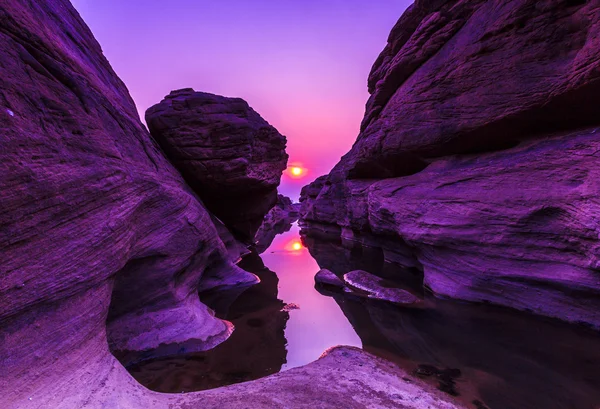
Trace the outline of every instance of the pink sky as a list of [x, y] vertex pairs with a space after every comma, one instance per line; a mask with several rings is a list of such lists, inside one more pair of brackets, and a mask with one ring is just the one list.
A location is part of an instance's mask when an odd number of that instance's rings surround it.
[[146, 109], [159, 101], [173, 89], [190, 87], [200, 91], [243, 98], [269, 122], [287, 137], [290, 163], [301, 163], [308, 170], [304, 178], [294, 179], [284, 175], [280, 191], [296, 200], [301, 187], [330, 170], [356, 139], [368, 96], [366, 82], [372, 64], [385, 45], [389, 31], [411, 1], [405, 0], [221, 0], [217, 1], [179, 0], [71, 0], [91, 28], [113, 67], [128, 87], [142, 117]]

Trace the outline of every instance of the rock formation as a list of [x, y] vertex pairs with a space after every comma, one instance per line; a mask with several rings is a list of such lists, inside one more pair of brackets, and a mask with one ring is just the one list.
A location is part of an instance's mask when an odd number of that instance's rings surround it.
[[272, 407], [315, 408], [354, 407], [374, 402], [381, 408], [419, 408], [422, 403], [450, 409], [456, 406], [425, 385], [402, 381], [402, 371], [366, 353], [352, 349], [336, 349], [316, 363], [250, 384], [203, 393], [168, 395], [151, 392], [136, 383], [109, 351], [109, 341], [115, 352], [125, 354], [155, 351], [172, 352], [175, 346], [198, 350], [217, 344], [229, 335], [232, 325], [217, 318], [198, 300], [198, 287], [207, 291], [215, 286], [255, 283], [256, 277], [231, 264], [230, 256], [238, 250], [224, 245], [210, 215], [150, 137], [140, 121], [126, 87], [114, 73], [88, 28], [67, 0], [0, 0], [0, 187], [0, 354], [2, 407], [7, 409], [144, 408], [211, 408]]
[[[233, 265], [207, 211], [144, 130], [127, 89], [111, 69], [94, 38], [67, 1], [37, 2], [1, 1], [2, 27], [0, 31], [1, 68], [0, 93], [1, 161], [0, 240], [2, 251], [2, 279], [0, 290], [2, 389], [9, 404], [30, 396], [35, 403], [45, 398], [72, 396], [74, 407], [79, 396], [106, 376], [109, 368], [117, 365], [107, 348], [106, 337], [116, 354], [153, 353], [182, 344], [195, 351], [210, 348], [226, 339], [232, 331], [231, 323], [215, 318], [199, 300], [196, 292], [203, 279], [216, 275], [223, 278], [218, 285], [257, 282], [255, 277]], [[48, 400], [45, 407], [59, 407], [59, 402]]]
[[297, 221], [299, 216], [299, 203], [293, 204], [291, 199], [282, 195], [278, 195], [278, 199], [276, 205], [268, 212], [255, 236], [255, 249], [260, 255], [270, 246], [276, 236], [290, 230], [293, 223]]
[[284, 331], [290, 314], [284, 308], [286, 304], [278, 298], [278, 287], [279, 281], [276, 273], [266, 268], [258, 254], [253, 253], [243, 258], [239, 266], [257, 275], [260, 279], [260, 283], [249, 288], [240, 295], [235, 291], [219, 291], [213, 294], [204, 294], [200, 300], [215, 311], [217, 317], [228, 320], [234, 324], [235, 330], [228, 340], [209, 351], [180, 355], [144, 362], [127, 370], [143, 385], [154, 391], [176, 393], [204, 390], [226, 385], [254, 380], [279, 372], [286, 361], [287, 351], [286, 347], [287, 343]]
[[345, 274], [343, 278], [346, 286], [355, 292], [362, 293], [368, 298], [387, 302], [398, 305], [411, 305], [419, 302], [419, 298], [404, 289], [394, 286], [394, 282], [389, 282], [363, 270], [354, 270]]
[[285, 152], [286, 138], [270, 125], [241, 98], [229, 98], [195, 91], [191, 89], [182, 89], [170, 93], [163, 101], [147, 110], [146, 121], [152, 135], [162, 148], [169, 159], [181, 173], [209, 210], [219, 218], [241, 239], [251, 243], [265, 216], [277, 201], [277, 189], [283, 171], [286, 167], [288, 157]]
[[[597, 407], [600, 402], [600, 377], [594, 376], [600, 363], [600, 333], [566, 323], [491, 305], [474, 306], [470, 304], [438, 299], [426, 294], [417, 309], [356, 297], [354, 293], [327, 291], [336, 301], [359, 335], [364, 349], [397, 362], [406, 371], [416, 374], [447, 393], [459, 394], [458, 398], [469, 408], [477, 409], [490, 408], [514, 409], [533, 408], [556, 409]], [[331, 269], [330, 274], [339, 277], [352, 270], [363, 269], [382, 277], [389, 277], [398, 286], [412, 289], [418, 276], [383, 259], [381, 250], [364, 246], [348, 249], [352, 242], [338, 243], [306, 237], [306, 246], [321, 268]], [[462, 374], [456, 383], [442, 372], [457, 368]]]
[[600, 2], [594, 1], [548, 0], [540, 1], [518, 0], [436, 1], [417, 0], [397, 22], [369, 77], [370, 98], [358, 140], [331, 173], [305, 188], [301, 197], [303, 221], [309, 232], [326, 229], [356, 241], [380, 242], [389, 259], [424, 272], [424, 285], [438, 295], [477, 302], [489, 302], [600, 327], [600, 202], [597, 195], [600, 190], [600, 59]]

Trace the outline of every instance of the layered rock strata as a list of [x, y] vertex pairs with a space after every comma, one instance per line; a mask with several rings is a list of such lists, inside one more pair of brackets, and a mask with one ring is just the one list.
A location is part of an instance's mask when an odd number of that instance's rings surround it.
[[323, 225], [347, 238], [372, 244], [381, 241], [389, 258], [407, 267], [423, 270], [425, 285], [437, 295], [477, 302], [491, 302], [600, 328], [600, 220], [599, 181], [600, 123], [600, 2], [504, 0], [457, 1], [417, 1], [405, 12], [391, 32], [387, 46], [377, 60], [369, 78], [370, 97], [360, 135], [351, 150], [330, 173], [302, 190], [302, 217], [306, 227]]
[[187, 89], [170, 92], [159, 104], [147, 109], [146, 122], [153, 137], [160, 145], [169, 159], [182, 174], [188, 183], [200, 197], [209, 210], [225, 223], [228, 228], [242, 240], [251, 243], [265, 216], [277, 201], [277, 190], [283, 170], [287, 167], [286, 138], [268, 123], [241, 98], [229, 98]]

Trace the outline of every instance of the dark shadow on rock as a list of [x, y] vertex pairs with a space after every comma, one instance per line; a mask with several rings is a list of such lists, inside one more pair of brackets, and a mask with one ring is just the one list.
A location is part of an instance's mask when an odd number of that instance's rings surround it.
[[261, 254], [268, 249], [277, 235], [282, 234], [290, 230], [293, 223], [297, 221], [299, 216], [299, 204], [293, 204], [291, 199], [280, 194], [278, 197], [276, 205], [266, 215], [261, 226], [256, 234], [254, 247], [257, 253]]
[[175, 356], [141, 363], [127, 368], [130, 372], [142, 385], [159, 392], [174, 393], [204, 390], [261, 378], [279, 372], [286, 359], [287, 354], [284, 330], [289, 316], [288, 312], [283, 311], [285, 304], [277, 298], [278, 280], [276, 274], [265, 267], [258, 254], [252, 253], [242, 259], [239, 266], [246, 270], [255, 274], [261, 279], [260, 283], [247, 289], [240, 294], [239, 289], [201, 293], [201, 300], [215, 311], [217, 317], [230, 321], [236, 326], [230, 338], [210, 351]]
[[[600, 379], [597, 375], [597, 369], [600, 365], [600, 334], [582, 327], [489, 305], [478, 305], [437, 299], [427, 296], [421, 308], [406, 308], [338, 293], [327, 293], [334, 298], [361, 338], [365, 350], [392, 360], [408, 371], [463, 401], [467, 407], [498, 409], [542, 408], [547, 409], [594, 409], [600, 404]], [[340, 241], [325, 241], [307, 237], [305, 230], [304, 242], [320, 267], [329, 269], [339, 275], [354, 269], [363, 269], [380, 276], [392, 275], [406, 277], [406, 272], [383, 260], [383, 256], [375, 248], [351, 249]]]

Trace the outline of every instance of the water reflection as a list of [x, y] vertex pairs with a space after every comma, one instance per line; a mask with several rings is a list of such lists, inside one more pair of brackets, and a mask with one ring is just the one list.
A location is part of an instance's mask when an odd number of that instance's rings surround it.
[[150, 389], [161, 392], [197, 391], [260, 378], [287, 369], [307, 364], [317, 359], [328, 348], [338, 345], [361, 346], [360, 339], [334, 300], [319, 294], [314, 287], [314, 276], [319, 267], [301, 242], [298, 225], [294, 224], [285, 233], [273, 238], [268, 250], [260, 256], [255, 252], [243, 259], [239, 266], [259, 276], [261, 283], [246, 290], [240, 296], [239, 289], [228, 292], [203, 293], [201, 299], [216, 312], [217, 316], [233, 322], [235, 330], [229, 339], [210, 351], [144, 362], [127, 369], [142, 384]]
[[[268, 251], [262, 254], [263, 263], [270, 269], [277, 272], [279, 279], [279, 297], [287, 303], [294, 303], [300, 308], [290, 312], [290, 317], [285, 330], [285, 336], [287, 340], [287, 362], [282, 369], [287, 369], [304, 365], [317, 359], [327, 349], [333, 346], [342, 345], [362, 346], [360, 339], [336, 303], [332, 298], [322, 296], [314, 289], [314, 276], [319, 269], [318, 265], [307, 249], [301, 243], [298, 225], [294, 224], [289, 232], [276, 237]], [[298, 250], [296, 244], [301, 244]]]
[[278, 298], [278, 279], [275, 273], [266, 268], [258, 254], [254, 253], [242, 259], [241, 267], [259, 276], [261, 283], [248, 289], [240, 295], [236, 292], [221, 292], [213, 294], [203, 294], [202, 301], [214, 309], [217, 316], [233, 322], [235, 330], [229, 339], [212, 350], [204, 352], [144, 362], [127, 369], [142, 384], [155, 391], [172, 393], [203, 390], [260, 378], [280, 371], [286, 360], [286, 342], [284, 331], [289, 315], [284, 309], [285, 303]]
[[[314, 361], [329, 347], [342, 344], [358, 346], [395, 362], [405, 369], [461, 399], [469, 409], [598, 409], [600, 404], [600, 334], [567, 324], [496, 307], [439, 300], [423, 293], [423, 276], [415, 269], [401, 269], [384, 261], [383, 251], [373, 248], [342, 245], [340, 241], [300, 237], [298, 225], [293, 225], [289, 231], [274, 238], [268, 250], [260, 257], [255, 253], [245, 258], [240, 265], [259, 276], [263, 282], [240, 295], [235, 293], [203, 294], [203, 301], [215, 309], [217, 315], [235, 322], [236, 329], [230, 339], [211, 351], [145, 363], [129, 369], [141, 383], [154, 390], [168, 392], [200, 390], [254, 379]], [[314, 275], [320, 268], [327, 268], [340, 275], [355, 269], [362, 269], [390, 280], [424, 297], [418, 308], [404, 308], [377, 301], [354, 298], [337, 294], [332, 297], [321, 296], [314, 288]]]
[[[463, 304], [426, 297], [424, 308], [415, 309], [396, 307], [380, 302], [355, 300], [339, 295], [334, 297], [362, 340], [364, 349], [385, 357], [447, 391], [460, 394], [460, 398], [469, 408], [512, 409], [597, 409], [600, 404], [600, 334], [567, 324], [485, 305]], [[378, 275], [398, 279], [401, 286], [418, 286], [421, 279], [417, 273], [400, 269], [384, 261], [381, 252], [375, 249], [348, 248], [337, 242], [305, 238], [305, 242], [320, 266], [341, 274], [354, 269], [364, 269]], [[437, 371], [460, 374], [451, 386]]]
[[277, 203], [266, 216], [262, 224], [255, 237], [255, 249], [258, 254], [262, 254], [264, 252], [270, 247], [276, 236], [284, 233], [290, 231], [294, 222], [298, 221], [298, 207], [292, 204], [290, 199], [279, 194]]

